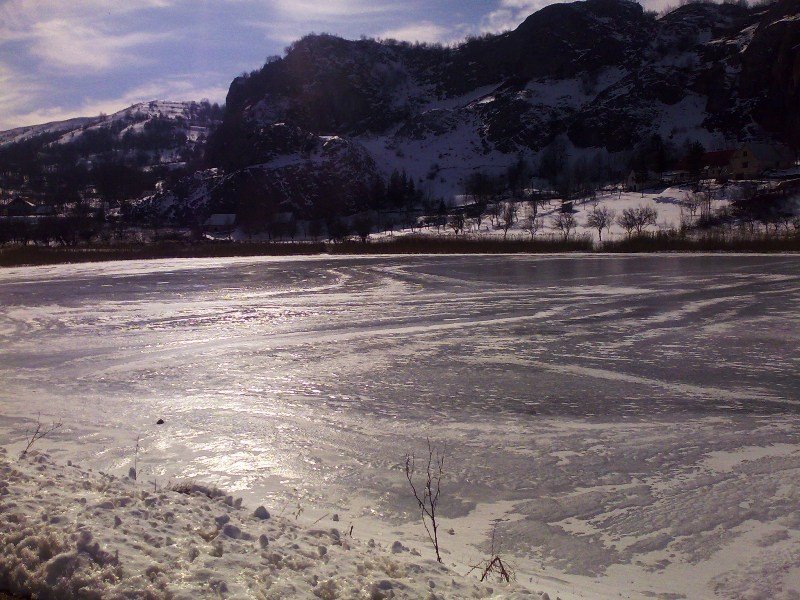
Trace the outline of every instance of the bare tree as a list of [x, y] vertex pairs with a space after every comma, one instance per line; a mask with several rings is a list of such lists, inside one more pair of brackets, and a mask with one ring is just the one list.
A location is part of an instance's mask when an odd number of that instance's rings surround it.
[[27, 442], [25, 449], [21, 452], [20, 457], [21, 458], [25, 457], [33, 445], [39, 440], [48, 436], [58, 429], [64, 424], [60, 421], [55, 421], [48, 427], [42, 426], [40, 414], [32, 431], [26, 432]]
[[598, 231], [599, 242], [602, 242], [602, 229], [610, 229], [610, 228], [614, 221], [615, 211], [612, 210], [605, 206], [601, 207], [596, 206], [588, 213], [586, 225]]
[[472, 218], [475, 224], [476, 231], [479, 231], [484, 217], [484, 206], [479, 206], [475, 211]]
[[568, 240], [572, 232], [577, 227], [577, 222], [573, 214], [568, 212], [563, 213], [559, 212], [552, 219], [551, 223], [554, 228], [560, 231], [563, 237], [564, 241]]
[[776, 230], [776, 234], [778, 233], [780, 228], [782, 227], [786, 236], [789, 236], [793, 223], [793, 215], [785, 212], [781, 212], [775, 216], [776, 224], [775, 223]]
[[416, 471], [416, 463], [414, 454], [407, 454], [405, 458], [405, 474], [421, 513], [422, 522], [435, 551], [438, 562], [442, 563], [438, 535], [437, 509], [441, 490], [441, 482], [444, 472], [444, 464], [446, 452], [446, 445], [441, 452], [435, 451], [429, 439], [427, 439], [428, 453], [426, 468], [424, 473], [425, 481], [422, 488], [418, 490], [414, 482]]
[[650, 206], [640, 205], [639, 207], [633, 208], [626, 208], [620, 217], [618, 217], [617, 222], [626, 232], [629, 238], [635, 229], [637, 236], [642, 235], [645, 228], [651, 225], [656, 226], [658, 214], [657, 210]]
[[411, 206], [408, 206], [403, 215], [403, 221], [407, 227], [411, 229], [412, 233], [415, 232], [417, 225], [417, 216], [415, 212]]
[[447, 224], [454, 232], [457, 235], [463, 231], [465, 226], [465, 222], [464, 215], [460, 213], [454, 213], [447, 219]]
[[317, 219], [314, 219], [309, 222], [308, 229], [308, 233], [312, 238], [315, 242], [322, 235], [323, 231], [323, 224], [321, 220]]
[[656, 227], [657, 223], [658, 213], [653, 207], [641, 205], [635, 209], [635, 227], [637, 235], [642, 235], [645, 228], [651, 225]]
[[530, 235], [533, 240], [537, 232], [542, 229], [543, 225], [543, 219], [540, 217], [536, 217], [530, 214], [523, 223], [523, 227]]
[[694, 220], [698, 211], [699, 211], [704, 204], [705, 200], [703, 192], [687, 192], [685, 195], [684, 203], [688, 210], [691, 218]]
[[473, 232], [471, 231], [479, 232], [480, 223], [477, 217], [465, 219], [465, 230], [468, 232]]
[[367, 243], [374, 224], [372, 217], [368, 214], [364, 214], [354, 219], [353, 224], [355, 232], [359, 237], [362, 243]]
[[129, 469], [129, 478], [133, 480], [137, 480], [138, 474], [138, 459], [140, 448], [140, 436], [137, 436], [135, 448], [134, 462], [134, 466]]
[[535, 219], [538, 215], [539, 209], [549, 204], [549, 200], [546, 199], [538, 195], [534, 192], [528, 197], [527, 202], [529, 208], [529, 212]]
[[631, 237], [633, 231], [636, 227], [637, 223], [636, 212], [634, 208], [627, 208], [623, 210], [622, 214], [617, 217], [617, 223], [625, 230], [627, 237]]
[[490, 218], [490, 222], [493, 227], [495, 227], [498, 225], [502, 212], [502, 207], [499, 202], [495, 202], [489, 205], [488, 204], [487, 212]]
[[505, 202], [502, 207], [500, 218], [500, 226], [504, 232], [504, 240], [506, 239], [508, 231], [516, 220], [517, 212], [517, 208], [515, 202]]

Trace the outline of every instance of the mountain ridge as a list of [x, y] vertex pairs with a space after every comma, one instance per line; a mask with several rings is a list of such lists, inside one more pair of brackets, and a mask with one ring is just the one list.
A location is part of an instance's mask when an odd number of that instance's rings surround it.
[[[418, 194], [432, 202], [449, 199], [463, 192], [471, 177], [483, 173], [495, 178], [521, 161], [554, 184], [568, 188], [579, 175], [601, 182], [625, 172], [635, 160], [656, 150], [676, 158], [692, 143], [699, 142], [710, 150], [732, 147], [746, 139], [776, 138], [798, 149], [800, 136], [800, 0], [783, 0], [753, 9], [740, 4], [686, 4], [657, 19], [630, 0], [583, 0], [548, 6], [530, 15], [515, 30], [473, 39], [452, 47], [366, 39], [349, 40], [326, 34], [309, 34], [287, 47], [286, 54], [231, 82], [225, 107], [196, 150], [185, 182], [172, 184], [148, 200], [150, 209], [168, 217], [224, 211], [270, 214], [289, 210], [305, 218], [324, 218], [331, 209], [330, 196], [338, 199], [349, 213], [382, 205], [375, 180], [387, 181], [395, 170], [407, 173]], [[255, 210], [248, 205], [254, 184], [259, 187], [258, 202], [269, 205]], [[546, 174], [543, 165], [561, 163], [557, 173]], [[214, 195], [193, 187], [192, 181], [201, 181], [203, 188], [214, 188]]]

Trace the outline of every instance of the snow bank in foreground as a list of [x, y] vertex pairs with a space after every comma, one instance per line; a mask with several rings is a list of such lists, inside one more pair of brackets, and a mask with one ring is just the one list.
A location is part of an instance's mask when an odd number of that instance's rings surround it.
[[392, 550], [355, 541], [336, 529], [304, 529], [287, 520], [269, 516], [265, 509], [247, 510], [229, 496], [215, 496], [200, 486], [185, 486], [185, 494], [170, 490], [153, 492], [132, 481], [84, 470], [74, 465], [58, 466], [46, 454], [34, 453], [18, 461], [0, 447], [0, 589], [44, 599], [97, 598], [258, 598], [379, 599], [388, 598], [540, 598], [514, 586], [489, 586], [453, 573], [444, 566], [409, 552], [396, 542]]

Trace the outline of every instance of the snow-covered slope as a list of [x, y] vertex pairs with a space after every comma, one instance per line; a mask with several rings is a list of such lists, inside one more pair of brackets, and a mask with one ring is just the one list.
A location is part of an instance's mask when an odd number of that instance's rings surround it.
[[[39, 164], [51, 173], [63, 172], [74, 166], [76, 160], [89, 165], [95, 162], [115, 162], [138, 168], [179, 162], [202, 155], [206, 140], [217, 123], [221, 113], [220, 109], [205, 102], [186, 102], [152, 101], [137, 104], [110, 115], [76, 119], [0, 132], [0, 149], [3, 153], [0, 163], [7, 163], [6, 168], [14, 171], [16, 157], [15, 146], [23, 143], [36, 148]], [[24, 157], [25, 151], [17, 153]]]
[[[235, 158], [240, 167], [226, 169], [213, 168], [195, 172], [174, 186], [154, 195], [140, 206], [141, 210], [178, 222], [187, 222], [194, 215], [207, 215], [217, 212], [230, 213], [237, 212], [244, 224], [262, 225], [278, 212], [289, 212], [324, 219], [343, 213], [349, 214], [366, 209], [373, 190], [383, 191], [383, 181], [378, 177], [375, 163], [365, 148], [355, 141], [334, 136], [316, 136], [282, 123], [261, 127], [249, 138], [250, 148], [236, 153]], [[247, 164], [257, 160], [258, 164]]]
[[83, 117], [54, 122], [38, 125], [21, 127], [0, 132], [0, 146], [26, 141], [41, 135], [72, 131], [98, 122], [102, 120], [100, 117]]
[[330, 528], [303, 528], [288, 519], [272, 515], [261, 506], [256, 512], [218, 490], [193, 483], [173, 485], [173, 489], [157, 489], [133, 480], [85, 470], [76, 465], [57, 465], [45, 454], [35, 452], [18, 460], [0, 449], [0, 589], [41, 599], [130, 598], [193, 600], [198, 598], [309, 599], [352, 599], [540, 598], [513, 586], [479, 584], [474, 576], [462, 576], [435, 562], [410, 552], [399, 541], [391, 549], [354, 540], [346, 531]]
[[68, 129], [65, 127], [59, 130], [66, 132], [53, 143], [60, 144], [69, 144], [82, 137], [86, 132], [108, 130], [112, 131], [117, 139], [121, 140], [128, 134], [135, 136], [147, 130], [147, 125], [157, 120], [168, 122], [182, 131], [188, 141], [195, 141], [202, 136], [206, 138], [210, 130], [211, 118], [201, 114], [201, 105], [195, 102], [153, 101], [134, 105], [107, 117], [99, 117], [93, 122], [85, 123]]

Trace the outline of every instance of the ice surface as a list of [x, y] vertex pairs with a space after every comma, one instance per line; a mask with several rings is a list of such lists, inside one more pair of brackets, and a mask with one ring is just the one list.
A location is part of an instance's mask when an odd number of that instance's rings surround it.
[[692, 256], [400, 257], [281, 259], [176, 260], [0, 270], [0, 443], [15, 451], [36, 414], [65, 421], [57, 436], [40, 442], [53, 457], [123, 476], [133, 464], [138, 435], [140, 486], [188, 477], [239, 494], [251, 508], [264, 504], [272, 516], [299, 514], [297, 523], [333, 526], [332, 515], [360, 541], [374, 537], [388, 547], [397, 540], [426, 557], [432, 556], [401, 473], [404, 453], [423, 450], [426, 438], [449, 449], [442, 513], [446, 564], [462, 573], [484, 555], [495, 520], [497, 541], [516, 568], [519, 584], [549, 591], [551, 598], [796, 598], [800, 587], [800, 472], [797, 360], [800, 337], [800, 258], [793, 256], [696, 255]]

